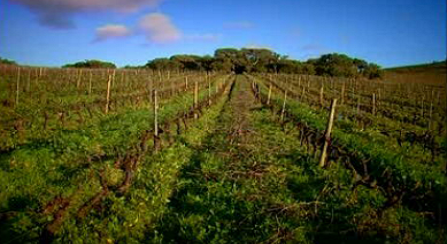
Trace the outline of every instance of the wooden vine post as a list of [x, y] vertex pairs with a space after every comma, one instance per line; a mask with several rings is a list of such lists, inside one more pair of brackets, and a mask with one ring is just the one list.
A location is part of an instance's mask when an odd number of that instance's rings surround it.
[[107, 89], [106, 104], [105, 109], [105, 113], [107, 114], [109, 110], [110, 93], [110, 92], [112, 77], [110, 74], [108, 78]]
[[170, 87], [171, 92], [171, 96], [174, 96], [176, 92], [175, 85], [174, 81], [172, 79], [170, 82], [171, 86]]
[[287, 90], [285, 90], [284, 96], [284, 100], [281, 113], [281, 121], [283, 122], [284, 120], [285, 112], [287, 97]]
[[78, 73], [78, 77], [76, 86], [77, 88], [78, 90], [79, 88], [81, 83], [82, 73], [82, 69], [80, 69]]
[[157, 152], [159, 151], [160, 144], [159, 139], [159, 135], [158, 116], [158, 108], [159, 110], [158, 97], [157, 90], [154, 90], [153, 96], [154, 104], [154, 151]]
[[424, 109], [425, 103], [425, 93], [422, 98], [421, 114], [421, 117], [424, 118], [425, 113]]
[[430, 131], [431, 129], [432, 120], [433, 108], [433, 103], [432, 99], [430, 103], [429, 118], [429, 122], [428, 127]]
[[267, 105], [270, 105], [271, 96], [272, 92], [272, 84], [269, 85], [269, 89], [268, 96]]
[[159, 81], [161, 85], [162, 82], [162, 77], [161, 70], [158, 70]]
[[345, 83], [342, 84], [341, 95], [341, 99], [340, 104], [343, 104], [344, 103], [345, 91]]
[[372, 114], [375, 115], [376, 115], [376, 95], [374, 92], [372, 95]]
[[188, 76], [185, 76], [185, 91], [187, 91], [188, 87]]
[[380, 106], [382, 105], [380, 103], [381, 99], [381, 90], [382, 89], [378, 88], [377, 99], [377, 105]]
[[302, 87], [301, 97], [301, 101], [305, 102], [304, 101], [305, 97], [304, 98], [305, 94], [305, 86]]
[[91, 95], [92, 91], [92, 72], [90, 69], [89, 74], [89, 95]]
[[[195, 81], [194, 94], [194, 110], [196, 110], [198, 106], [198, 83], [199, 82]], [[198, 115], [195, 111], [194, 113], [194, 118], [197, 119], [198, 117]]]
[[359, 114], [360, 112], [360, 107], [361, 95], [358, 95], [357, 100], [356, 113]]
[[208, 89], [208, 104], [210, 107], [211, 103], [211, 86], [210, 79], [208, 73], [207, 73]]
[[16, 89], [16, 93], [15, 106], [17, 107], [19, 103], [19, 96], [20, 84], [21, 68], [19, 67], [17, 68], [17, 72]]
[[28, 69], [28, 75], [27, 79], [28, 77], [27, 82], [27, 87], [26, 91], [29, 92], [31, 91], [31, 71], [32, 70]]
[[320, 105], [323, 106], [324, 104], [324, 86], [322, 85], [320, 89]]
[[157, 137], [158, 137], [159, 133], [158, 124], [158, 111], [159, 107], [158, 102], [158, 97], [157, 90], [154, 90], [154, 136]]
[[149, 77], [149, 102], [152, 103], [153, 99], [153, 90], [154, 84], [152, 83], [154, 83], [153, 79]]
[[112, 78], [112, 82], [111, 87], [114, 87], [115, 83], [116, 69], [114, 69], [113, 72]]
[[329, 146], [331, 138], [331, 134], [334, 120], [335, 114], [335, 110], [337, 102], [337, 99], [335, 99], [332, 101], [330, 114], [329, 119], [325, 133], [325, 139], [321, 155], [319, 165], [320, 167], [324, 167], [326, 163], [327, 154], [327, 150]]

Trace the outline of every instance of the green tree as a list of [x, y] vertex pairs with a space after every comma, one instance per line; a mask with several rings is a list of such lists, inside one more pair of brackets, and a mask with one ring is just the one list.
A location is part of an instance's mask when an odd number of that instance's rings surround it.
[[7, 65], [17, 65], [17, 64], [16, 62], [12, 60], [4, 59], [0, 57], [0, 64]]
[[83, 61], [71, 64], [67, 64], [62, 67], [64, 68], [108, 68], [115, 69], [116, 67], [116, 65], [114, 63], [97, 60], [87, 60]]

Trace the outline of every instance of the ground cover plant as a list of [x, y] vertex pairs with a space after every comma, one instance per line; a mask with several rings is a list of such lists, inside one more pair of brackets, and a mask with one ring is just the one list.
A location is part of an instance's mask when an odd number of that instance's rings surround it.
[[[350, 67], [366, 63], [341, 55], [324, 56], [317, 62], [289, 63], [279, 59], [282, 68], [276, 70], [265, 61], [277, 57], [270, 51], [220, 49], [212, 60], [205, 57], [178, 55], [170, 59], [154, 59], [144, 67], [117, 69], [107, 63], [105, 67], [91, 67], [86, 64], [102, 62], [85, 61], [62, 68], [35, 68], [8, 64], [0, 67], [0, 243], [359, 243], [446, 243], [447, 198], [445, 84], [413, 81], [407, 84], [389, 80], [382, 74], [374, 64], [368, 64], [368, 72], [352, 73]], [[328, 134], [332, 109], [334, 113], [332, 128]], [[321, 65], [328, 60], [333, 63], [326, 69]], [[315, 72], [302, 72], [314, 64]]]

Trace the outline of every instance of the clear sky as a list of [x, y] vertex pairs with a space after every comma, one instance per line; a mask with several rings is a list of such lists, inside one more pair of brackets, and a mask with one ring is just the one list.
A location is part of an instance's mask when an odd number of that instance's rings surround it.
[[0, 0], [0, 57], [11, 59], [23, 64], [32, 65], [59, 66], [67, 63], [90, 59], [99, 59], [113, 62], [120, 66], [145, 64], [150, 59], [177, 54], [213, 54], [214, 50], [221, 47], [268, 47], [283, 55], [302, 60], [332, 52], [344, 53], [350, 56], [364, 59], [387, 67], [428, 62], [446, 59], [446, 0], [440, 0], [240, 0], [236, 1], [230, 0]]

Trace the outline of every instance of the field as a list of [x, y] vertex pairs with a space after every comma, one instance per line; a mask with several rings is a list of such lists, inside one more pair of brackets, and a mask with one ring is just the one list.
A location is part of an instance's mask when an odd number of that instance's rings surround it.
[[[302, 75], [262, 73], [240, 74], [138, 70], [20, 68], [0, 65], [0, 243], [359, 243], [447, 243], [447, 178], [446, 83], [428, 81], [408, 72], [388, 71], [384, 80], [373, 80]], [[406, 84], [405, 77], [412, 77]]]
[[444, 62], [434, 62], [431, 64], [425, 64], [410, 66], [392, 68], [386, 69], [385, 75], [385, 79], [394, 82], [399, 82], [406, 83], [410, 82], [422, 83], [426, 83], [434, 85], [440, 85], [445, 87], [447, 79], [447, 66], [445, 60]]

